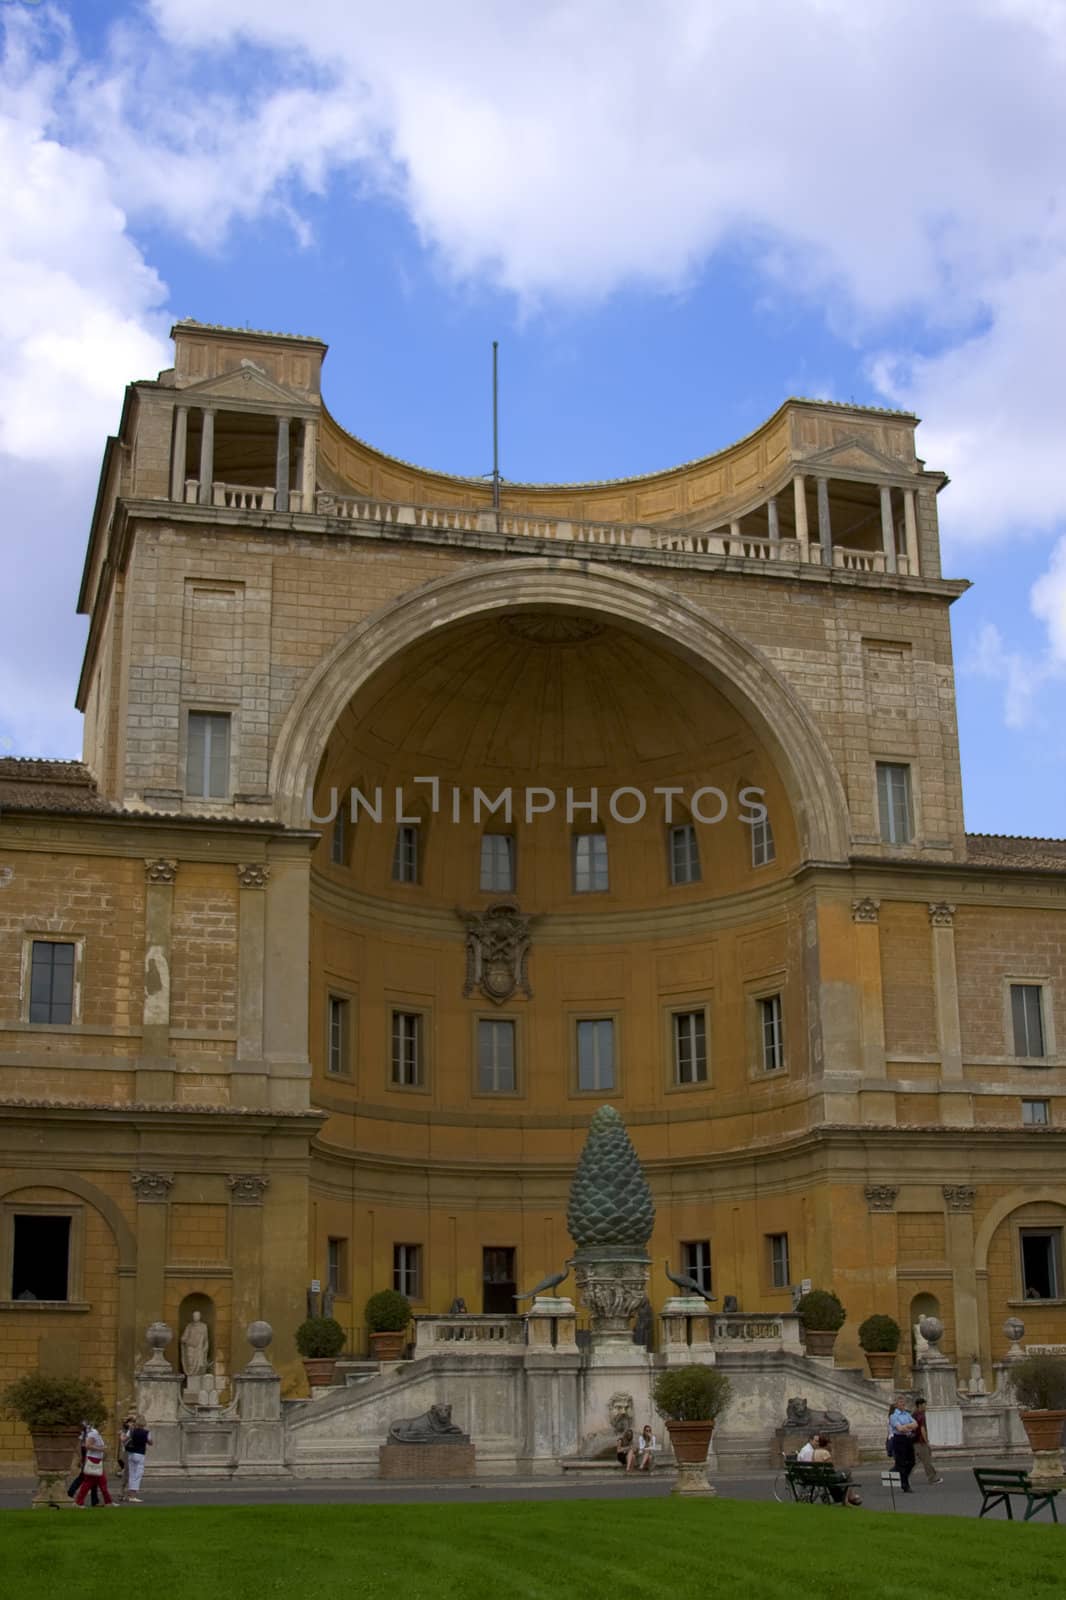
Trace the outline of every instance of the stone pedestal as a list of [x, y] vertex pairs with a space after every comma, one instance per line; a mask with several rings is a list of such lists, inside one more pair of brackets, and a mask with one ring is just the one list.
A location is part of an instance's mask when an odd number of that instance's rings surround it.
[[711, 1497], [718, 1493], [708, 1479], [708, 1461], [701, 1463], [677, 1462], [677, 1477], [671, 1493], [682, 1496], [694, 1496]]
[[434, 1481], [472, 1478], [476, 1472], [476, 1453], [474, 1444], [415, 1444], [407, 1445], [386, 1443], [379, 1448], [379, 1478], [412, 1481]]
[[534, 1300], [530, 1310], [526, 1315], [527, 1345], [529, 1350], [543, 1351], [550, 1349], [569, 1354], [577, 1352], [576, 1335], [576, 1312], [572, 1301], [566, 1297], [537, 1296]]
[[1029, 1474], [1032, 1484], [1049, 1488], [1066, 1486], [1066, 1474], [1062, 1448], [1033, 1452], [1033, 1464]]
[[715, 1358], [712, 1336], [712, 1319], [706, 1302], [698, 1296], [674, 1296], [665, 1303], [661, 1315], [662, 1334], [661, 1351], [667, 1365], [699, 1363], [713, 1366]]
[[592, 1351], [603, 1350], [625, 1352], [631, 1360], [633, 1348], [632, 1321], [645, 1300], [651, 1260], [642, 1250], [622, 1247], [589, 1248], [579, 1251], [571, 1263], [580, 1296], [592, 1316]]
[[265, 1353], [273, 1333], [269, 1324], [255, 1321], [248, 1329], [248, 1338], [255, 1352], [247, 1367], [234, 1379], [238, 1420], [236, 1477], [272, 1474], [284, 1472], [284, 1437], [281, 1416], [281, 1380]]
[[937, 1352], [924, 1357], [915, 1372], [915, 1389], [926, 1396], [927, 1431], [930, 1445], [934, 1447], [955, 1447], [963, 1445], [964, 1435], [962, 1411], [958, 1400], [957, 1367]]
[[151, 1456], [153, 1470], [179, 1469], [182, 1465], [181, 1424], [181, 1393], [184, 1380], [162, 1353], [173, 1334], [166, 1324], [153, 1323], [147, 1331], [147, 1338], [154, 1351], [136, 1376], [136, 1405], [138, 1413], [143, 1415], [153, 1437]]

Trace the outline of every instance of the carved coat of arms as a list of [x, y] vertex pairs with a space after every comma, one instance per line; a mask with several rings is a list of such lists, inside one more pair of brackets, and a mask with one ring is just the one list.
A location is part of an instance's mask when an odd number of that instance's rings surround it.
[[484, 912], [457, 911], [466, 926], [466, 974], [463, 993], [466, 997], [477, 991], [496, 1004], [501, 1004], [517, 993], [532, 999], [527, 969], [531, 941], [529, 932], [533, 917], [522, 913], [515, 901], [500, 901], [490, 905]]

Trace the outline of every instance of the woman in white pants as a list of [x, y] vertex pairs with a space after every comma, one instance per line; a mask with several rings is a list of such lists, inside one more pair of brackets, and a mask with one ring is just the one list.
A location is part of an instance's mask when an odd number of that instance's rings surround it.
[[146, 1453], [152, 1442], [152, 1436], [147, 1427], [143, 1416], [137, 1416], [125, 1439], [125, 1449], [127, 1464], [127, 1502], [132, 1503], [141, 1503], [139, 1492], [144, 1470]]

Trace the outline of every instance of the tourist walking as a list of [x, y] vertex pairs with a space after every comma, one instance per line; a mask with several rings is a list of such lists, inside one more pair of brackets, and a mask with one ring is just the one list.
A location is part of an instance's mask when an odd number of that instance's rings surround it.
[[915, 1397], [913, 1414], [917, 1430], [914, 1437], [914, 1445], [916, 1460], [923, 1468], [927, 1482], [933, 1485], [939, 1485], [944, 1482], [943, 1478], [938, 1472], [933, 1461], [931, 1449], [928, 1439], [926, 1423], [926, 1404], [924, 1396], [919, 1395]]
[[654, 1434], [650, 1425], [645, 1425], [637, 1441], [638, 1470], [648, 1472], [652, 1470], [654, 1459], [659, 1447], [658, 1439]]
[[915, 1440], [917, 1425], [904, 1397], [899, 1396], [890, 1414], [889, 1423], [891, 1447], [896, 1469], [900, 1476], [902, 1493], [912, 1493], [909, 1480], [915, 1465]]
[[142, 1504], [139, 1492], [143, 1476], [146, 1452], [153, 1442], [151, 1434], [142, 1415], [131, 1417], [123, 1435], [123, 1446], [126, 1458], [127, 1486], [126, 1497], [130, 1504]]
[[[77, 1473], [68, 1487], [67, 1492], [68, 1497], [72, 1499], [76, 1496], [82, 1484], [84, 1477], [84, 1468], [86, 1457], [86, 1439], [91, 1427], [89, 1421], [82, 1421], [79, 1439], [79, 1467]], [[90, 1481], [91, 1503], [95, 1508], [99, 1503], [98, 1479], [94, 1478]]]
[[86, 1424], [86, 1431], [84, 1439], [85, 1453], [82, 1469], [82, 1480], [74, 1500], [74, 1506], [78, 1509], [84, 1508], [84, 1502], [92, 1486], [97, 1485], [106, 1505], [111, 1507], [114, 1503], [109, 1492], [105, 1468], [106, 1447], [103, 1437], [94, 1426]]

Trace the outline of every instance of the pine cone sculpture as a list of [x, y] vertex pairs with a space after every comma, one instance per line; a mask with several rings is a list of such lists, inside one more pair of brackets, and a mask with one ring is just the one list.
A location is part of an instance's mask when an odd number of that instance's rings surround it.
[[653, 1200], [638, 1158], [618, 1110], [606, 1104], [595, 1113], [571, 1186], [567, 1218], [569, 1231], [578, 1250], [602, 1246], [644, 1249], [651, 1235], [655, 1216]]

